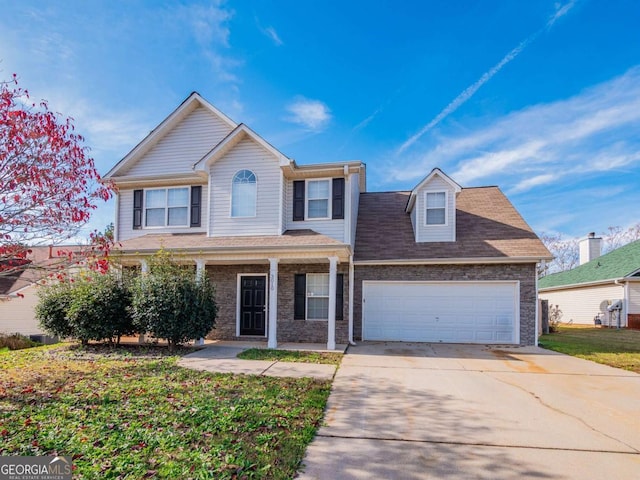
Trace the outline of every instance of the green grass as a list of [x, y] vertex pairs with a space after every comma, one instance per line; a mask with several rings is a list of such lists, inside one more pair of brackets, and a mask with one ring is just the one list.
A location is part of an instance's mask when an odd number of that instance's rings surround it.
[[266, 360], [288, 362], [312, 363], [321, 364], [339, 365], [343, 355], [342, 353], [328, 352], [298, 351], [253, 348], [243, 351], [237, 355], [238, 358], [248, 360]]
[[539, 344], [545, 348], [596, 362], [640, 373], [640, 331], [636, 330], [605, 328], [590, 328], [559, 326], [559, 332], [541, 336]]
[[9, 348], [7, 347], [0, 347], [0, 354], [4, 353], [9, 352]]
[[71, 455], [74, 459], [74, 478], [124, 478], [215, 479], [248, 478], [282, 479], [294, 477], [307, 446], [321, 423], [331, 383], [327, 381], [209, 373], [190, 370], [176, 366], [177, 356], [167, 356], [161, 348], [108, 349], [93, 346], [86, 349], [53, 346], [12, 352], [0, 356], [0, 455]]

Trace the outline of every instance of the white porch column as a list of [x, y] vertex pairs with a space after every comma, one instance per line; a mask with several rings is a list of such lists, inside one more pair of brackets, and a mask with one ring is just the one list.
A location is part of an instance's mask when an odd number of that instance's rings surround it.
[[270, 267], [269, 282], [268, 322], [268, 340], [267, 347], [273, 349], [277, 348], [277, 310], [278, 306], [277, 302], [278, 290], [278, 258], [269, 258]]
[[[202, 277], [205, 273], [205, 261], [202, 259], [196, 259], [196, 280], [199, 282]], [[197, 346], [203, 346], [205, 343], [204, 337], [203, 339], [202, 337], [194, 341], [194, 345]]]
[[[148, 264], [146, 260], [141, 258], [140, 263], [141, 269], [141, 273], [144, 274], [148, 272]], [[146, 342], [145, 335], [141, 333], [138, 337], [138, 342], [139, 344], [143, 344]]]
[[327, 350], [335, 350], [336, 346], [335, 340], [336, 304], [337, 274], [337, 269], [338, 257], [329, 257], [330, 268], [329, 271], [329, 288], [328, 321], [328, 331]]

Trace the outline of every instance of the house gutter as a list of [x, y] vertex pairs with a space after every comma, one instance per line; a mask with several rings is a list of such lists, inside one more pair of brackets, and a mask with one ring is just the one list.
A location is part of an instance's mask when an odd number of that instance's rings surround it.
[[589, 286], [597, 286], [609, 284], [613, 283], [617, 285], [617, 282], [628, 280], [624, 278], [611, 278], [609, 279], [591, 282], [570, 284], [544, 288], [540, 289], [540, 293], [543, 293], [555, 291], [567, 289], [578, 288]]
[[375, 260], [363, 260], [355, 261], [354, 264], [364, 266], [389, 265], [431, 265], [454, 264], [494, 264], [533, 263], [539, 263], [541, 259], [534, 257], [473, 257], [469, 258], [443, 258], [421, 259]]
[[535, 300], [535, 337], [534, 346], [539, 347], [539, 326], [540, 328], [539, 321], [539, 303], [540, 303], [538, 287], [538, 281], [537, 266], [536, 264], [535, 285], [535, 289], [536, 293]]
[[621, 282], [622, 279], [616, 279], [614, 282], [615, 284], [623, 287], [624, 295], [623, 303], [624, 313], [624, 322], [625, 320], [624, 326], [628, 326], [628, 319], [629, 297], [629, 282], [627, 281]]
[[354, 292], [354, 270], [353, 255], [349, 255], [349, 302], [348, 309], [349, 313], [348, 332], [348, 339], [349, 345], [356, 345], [353, 339], [353, 315], [354, 305], [353, 298]]

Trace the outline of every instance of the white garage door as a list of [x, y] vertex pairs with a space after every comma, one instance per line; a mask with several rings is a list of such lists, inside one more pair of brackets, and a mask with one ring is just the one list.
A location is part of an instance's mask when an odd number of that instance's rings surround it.
[[458, 282], [452, 283], [364, 281], [363, 286], [363, 340], [408, 341], [464, 343], [519, 343], [518, 327], [519, 295], [518, 282]]

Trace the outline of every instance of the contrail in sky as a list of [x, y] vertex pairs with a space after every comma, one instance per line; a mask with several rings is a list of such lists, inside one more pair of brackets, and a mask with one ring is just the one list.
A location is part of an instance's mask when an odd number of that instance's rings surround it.
[[543, 28], [534, 33], [528, 37], [503, 57], [502, 60], [495, 65], [482, 75], [477, 81], [467, 88], [452, 101], [435, 117], [418, 132], [412, 136], [399, 147], [397, 154], [401, 154], [427, 132], [437, 125], [445, 118], [454, 112], [467, 101], [486, 83], [506, 65], [514, 59], [531, 43], [543, 32], [551, 28], [557, 20], [567, 14], [575, 4], [577, 0], [572, 0], [557, 10], [549, 19]]

